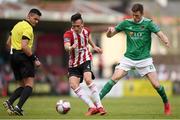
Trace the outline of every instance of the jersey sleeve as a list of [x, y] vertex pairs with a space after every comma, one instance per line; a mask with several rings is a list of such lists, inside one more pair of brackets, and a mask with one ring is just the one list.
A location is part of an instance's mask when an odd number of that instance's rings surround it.
[[32, 34], [32, 30], [30, 29], [25, 29], [23, 32], [22, 37], [25, 37], [23, 38], [27, 37], [28, 39], [29, 40], [33, 38], [31, 38]]
[[90, 35], [91, 31], [89, 28], [85, 27], [83, 28], [86, 29], [88, 33], [88, 37]]
[[148, 26], [149, 30], [154, 33], [156, 33], [160, 31], [160, 30], [159, 26], [152, 21], [151, 20]]
[[71, 33], [70, 32], [66, 32], [64, 35], [64, 44], [68, 42], [70, 42], [71, 38]]
[[125, 21], [124, 21], [120, 23], [116, 26], [115, 25], [115, 30], [118, 32], [123, 31], [125, 27]]

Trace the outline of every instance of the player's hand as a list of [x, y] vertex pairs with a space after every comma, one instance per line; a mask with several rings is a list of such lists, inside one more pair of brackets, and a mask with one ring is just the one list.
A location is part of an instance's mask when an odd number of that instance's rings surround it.
[[74, 49], [78, 46], [75, 42], [71, 47], [73, 48], [71, 49]]
[[72, 46], [69, 46], [68, 51], [70, 51], [70, 52], [78, 46], [75, 42]]
[[115, 31], [114, 27], [108, 27], [108, 28], [107, 32], [110, 33], [114, 32]]
[[41, 66], [41, 62], [38, 60], [36, 60], [34, 61], [35, 67], [40, 67]]
[[168, 41], [166, 42], [164, 42], [167, 48], [168, 47], [169, 49], [170, 45], [170, 42]]
[[109, 38], [115, 35], [115, 28], [113, 27], [108, 27], [106, 34], [107, 37]]
[[102, 49], [96, 46], [92, 49], [98, 53], [102, 54], [103, 50], [102, 52]]

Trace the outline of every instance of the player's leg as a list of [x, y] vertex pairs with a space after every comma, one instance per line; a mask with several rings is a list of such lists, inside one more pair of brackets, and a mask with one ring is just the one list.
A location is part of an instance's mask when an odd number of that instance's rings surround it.
[[24, 85], [25, 86], [22, 92], [21, 93], [19, 100], [19, 102], [17, 104], [14, 109], [16, 114], [19, 115], [23, 115], [23, 111], [22, 108], [24, 104], [30, 96], [31, 96], [34, 83], [34, 78], [32, 77], [27, 77], [29, 78], [25, 78], [23, 79]]
[[155, 72], [151, 72], [146, 75], [150, 81], [153, 86], [161, 97], [164, 104], [164, 113], [167, 115], [171, 114], [171, 110], [169, 102], [164, 88], [162, 85], [160, 85], [159, 81], [157, 79], [157, 73]]
[[28, 57], [24, 56], [20, 55], [22, 56], [18, 56], [21, 58], [21, 61], [19, 61], [19, 64], [21, 64], [20, 68], [21, 67], [20, 71], [23, 81], [24, 87], [23, 91], [22, 91], [20, 96], [19, 101], [16, 106], [15, 105], [14, 111], [16, 115], [23, 115], [23, 111], [22, 108], [24, 104], [30, 96], [31, 96], [34, 84], [35, 70], [35, 68], [34, 63], [29, 60]]
[[69, 82], [70, 86], [75, 93], [76, 93], [78, 97], [84, 101], [88, 106], [93, 107], [94, 107], [93, 104], [89, 98], [89, 96], [88, 98], [84, 91], [81, 87], [80, 85], [79, 87], [80, 79], [80, 78], [76, 76], [70, 76], [69, 78]]
[[[91, 96], [97, 108], [97, 112], [101, 113], [99, 114], [102, 115], [106, 114], [106, 112], [101, 102], [98, 91], [96, 84], [93, 82], [92, 77], [93, 76], [94, 76], [92, 72], [91, 71], [87, 71], [86, 73], [85, 71], [83, 77], [85, 81], [91, 92]], [[90, 111], [89, 114], [91, 114]]]
[[153, 64], [152, 58], [147, 58], [149, 59], [141, 60], [138, 62], [137, 63], [136, 69], [137, 69], [141, 76], [147, 76], [147, 77], [151, 83], [152, 85], [156, 90], [161, 97], [163, 101], [165, 106], [167, 105], [168, 106], [166, 110], [165, 108], [165, 114], [168, 113], [166, 114], [170, 114], [170, 105], [169, 105], [167, 97], [163, 86], [161, 86], [157, 78], [157, 75], [156, 70]]
[[128, 71], [130, 70], [133, 65], [134, 67], [134, 65], [133, 61], [125, 57], [123, 57], [120, 62], [115, 68], [115, 70], [110, 80], [106, 83], [102, 89], [99, 94], [100, 95], [100, 99], [103, 99], [106, 94], [109, 93], [112, 88], [118, 81], [119, 80], [127, 74], [127, 70]]
[[83, 73], [80, 67], [73, 67], [75, 68], [70, 68], [68, 69], [69, 75], [69, 82], [70, 86], [80, 99], [81, 99], [91, 108], [95, 108], [95, 106], [90, 98], [81, 87], [79, 84], [82, 82], [83, 82]]
[[9, 98], [9, 99], [4, 102], [3, 101], [3, 106], [4, 106], [9, 115], [13, 115], [14, 113], [14, 108], [13, 104], [16, 99], [20, 97], [22, 90], [23, 92], [24, 86], [22, 82], [22, 78], [20, 72], [20, 66], [19, 66], [16, 54], [14, 55], [15, 54], [11, 55], [11, 62], [10, 60], [11, 64], [11, 67], [13, 71], [15, 77], [15, 81], [16, 79], [20, 86], [21, 87], [19, 87], [13, 92]]
[[101, 100], [102, 99], [103, 99], [105, 95], [109, 93], [112, 88], [118, 81], [119, 80], [124, 77], [127, 73], [127, 72], [121, 69], [115, 69], [115, 70], [111, 78], [103, 87], [99, 94]]
[[8, 98], [9, 103], [13, 105], [14, 101], [18, 98], [19, 98], [24, 88], [24, 86], [21, 80], [20, 82], [19, 80], [20, 84], [19, 82], [20, 85], [12, 94], [9, 99]]
[[[101, 113], [99, 114], [102, 115], [106, 114], [106, 113], [105, 109], [104, 109], [100, 99], [97, 87], [93, 80], [94, 78], [95, 80], [95, 77], [92, 71], [91, 70], [91, 61], [87, 61], [80, 66], [80, 67], [83, 72], [83, 77], [85, 81], [91, 92], [91, 97], [93, 101], [97, 108], [97, 112]], [[91, 114], [90, 111], [89, 113]]]
[[146, 75], [149, 80], [154, 88], [155, 88], [161, 97], [164, 103], [168, 102], [168, 100], [163, 86], [161, 85], [160, 84], [158, 80], [157, 79], [157, 73], [155, 72], [151, 72]]
[[77, 95], [83, 102], [87, 104], [90, 109], [91, 107], [91, 110], [96, 109], [96, 106], [95, 106], [90, 98], [81, 87], [80, 85], [79, 87], [80, 79], [80, 78], [76, 76], [70, 76], [69, 78], [69, 82], [70, 86]]
[[20, 87], [17, 88], [12, 94], [9, 99], [4, 102], [3, 105], [6, 109], [9, 115], [13, 115], [14, 113], [14, 108], [13, 104], [16, 99], [19, 98], [24, 88], [21, 82], [20, 83]]

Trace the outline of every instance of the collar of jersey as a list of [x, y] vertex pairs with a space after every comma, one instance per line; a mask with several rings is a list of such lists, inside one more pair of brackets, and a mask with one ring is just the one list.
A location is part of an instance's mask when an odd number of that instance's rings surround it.
[[30, 25], [33, 27], [30, 22], [25, 19], [23, 20], [25, 21]]
[[135, 24], [141, 24], [143, 22], [144, 18], [143, 16], [142, 19], [137, 23]]
[[[83, 27], [80, 33], [76, 33], [76, 34], [80, 34], [79, 35], [83, 32], [84, 28]], [[71, 31], [76, 32], [72, 29], [71, 27]]]

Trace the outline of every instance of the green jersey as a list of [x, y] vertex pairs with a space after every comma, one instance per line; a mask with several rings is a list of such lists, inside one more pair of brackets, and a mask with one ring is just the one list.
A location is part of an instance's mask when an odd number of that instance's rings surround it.
[[153, 23], [151, 19], [148, 19], [143, 17], [141, 21], [137, 23], [134, 22], [133, 19], [129, 19], [125, 20], [116, 26], [115, 29], [117, 32], [124, 31], [127, 37], [127, 48], [125, 53], [124, 56], [133, 60], [140, 60], [151, 57], [150, 55], [151, 43], [151, 32], [156, 33], [160, 31], [160, 29], [157, 25]]

